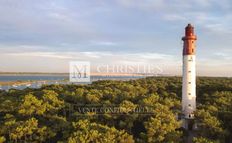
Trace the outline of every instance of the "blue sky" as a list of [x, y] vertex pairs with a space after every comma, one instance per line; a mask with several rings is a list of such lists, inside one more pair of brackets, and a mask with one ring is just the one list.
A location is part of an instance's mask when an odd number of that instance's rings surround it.
[[232, 25], [232, 1], [228, 0], [145, 0], [19, 0], [0, 0], [0, 71], [29, 72], [68, 72], [68, 62], [73, 60], [82, 61], [90, 61], [92, 65], [105, 64], [121, 64], [140, 63], [153, 64], [161, 68], [164, 74], [181, 75], [182, 45], [181, 37], [184, 35], [184, 28], [189, 22], [194, 25], [198, 39], [197, 42], [197, 75], [220, 76], [232, 76]]

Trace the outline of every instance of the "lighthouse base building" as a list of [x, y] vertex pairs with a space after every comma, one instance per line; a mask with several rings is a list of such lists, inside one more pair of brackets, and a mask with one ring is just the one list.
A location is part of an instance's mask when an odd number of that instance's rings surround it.
[[196, 128], [196, 124], [194, 124], [194, 113], [196, 110], [196, 66], [195, 68], [196, 63], [195, 58], [196, 60], [195, 53], [195, 47], [196, 35], [194, 35], [194, 27], [190, 24], [188, 24], [185, 29], [185, 35], [182, 39], [184, 43], [183, 46], [183, 61], [182, 80], [182, 123], [184, 124], [182, 124], [185, 129], [191, 130]]

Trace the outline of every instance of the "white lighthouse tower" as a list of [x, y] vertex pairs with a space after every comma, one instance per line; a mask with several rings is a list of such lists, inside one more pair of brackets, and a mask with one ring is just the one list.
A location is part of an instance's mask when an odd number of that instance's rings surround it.
[[194, 35], [194, 27], [190, 24], [188, 24], [185, 29], [185, 35], [182, 39], [184, 43], [183, 46], [183, 60], [182, 87], [182, 103], [183, 123], [183, 127], [187, 129], [192, 129], [194, 124], [193, 120], [194, 118], [194, 114], [193, 114], [196, 109], [196, 77], [195, 58], [195, 47], [196, 35]]

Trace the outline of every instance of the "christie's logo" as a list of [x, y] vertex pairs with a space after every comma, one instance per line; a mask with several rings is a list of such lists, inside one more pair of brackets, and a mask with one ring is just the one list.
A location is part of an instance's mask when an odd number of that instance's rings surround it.
[[84, 61], [71, 61], [70, 64], [69, 78], [70, 82], [90, 82], [90, 62]]

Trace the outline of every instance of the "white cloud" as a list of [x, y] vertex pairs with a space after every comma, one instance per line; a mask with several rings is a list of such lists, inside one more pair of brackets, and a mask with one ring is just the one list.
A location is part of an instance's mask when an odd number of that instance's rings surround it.
[[167, 60], [173, 59], [175, 58], [171, 55], [164, 54], [154, 53], [141, 53], [137, 54], [129, 54], [131, 55], [139, 58], [140, 59], [145, 59], [152, 60], [152, 59]]
[[[11, 52], [9, 53], [1, 53], [4, 55], [12, 56], [35, 57], [45, 57], [49, 58], [66, 59], [83, 59], [87, 60], [98, 59], [102, 60], [102, 62], [111, 62], [111, 60], [110, 59], [118, 61], [123, 59], [126, 60], [133, 60], [137, 61], [146, 60], [172, 60], [175, 58], [171, 55], [162, 54], [156, 53], [132, 53], [134, 54], [126, 53], [121, 53], [103, 52], [19, 52], [13, 53], [15, 52]], [[107, 58], [107, 60], [104, 59]]]
[[[136, 64], [145, 65], [152, 65], [161, 69], [163, 74], [180, 75], [181, 73], [181, 57], [173, 57], [175, 56], [159, 53], [124, 53], [102, 52], [20, 52], [14, 53], [4, 53], [0, 54], [0, 59], [1, 71], [24, 71], [24, 72], [28, 71], [55, 72], [68, 72], [68, 65], [69, 61], [89, 61], [93, 67], [103, 64], [104, 65], [138, 65]], [[198, 75], [219, 75], [228, 76], [231, 74], [227, 72], [232, 70], [230, 62], [232, 58], [225, 53], [215, 53], [215, 57], [215, 59], [207, 59], [203, 60], [198, 58], [197, 63]], [[220, 60], [216, 57], [223, 57]], [[227, 70], [217, 70], [219, 68]]]
[[164, 19], [170, 21], [182, 21], [187, 19], [183, 16], [176, 14], [166, 14], [168, 15], [164, 15]]
[[220, 59], [223, 59], [230, 62], [231, 59], [232, 61], [232, 58], [230, 54], [229, 53], [217, 52], [219, 53], [214, 53], [214, 57], [215, 56]]
[[21, 57], [19, 56], [24, 57], [44, 57], [49, 58], [64, 59], [73, 59], [73, 57], [71, 55], [63, 54], [62, 55], [57, 53], [47, 52], [26, 52], [22, 53], [9, 53], [3, 54], [8, 56]]
[[141, 10], [150, 11], [154, 11], [163, 10], [161, 9], [165, 8], [166, 2], [165, 4], [163, 0], [117, 0], [118, 3], [122, 6], [129, 8], [136, 8]]
[[72, 17], [68, 17], [67, 15], [55, 12], [50, 13], [48, 15], [52, 18], [59, 20], [67, 21], [72, 19], [70, 18]]
[[118, 43], [109, 41], [91, 41], [89, 42], [93, 45], [107, 46], [114, 46], [118, 45]]

